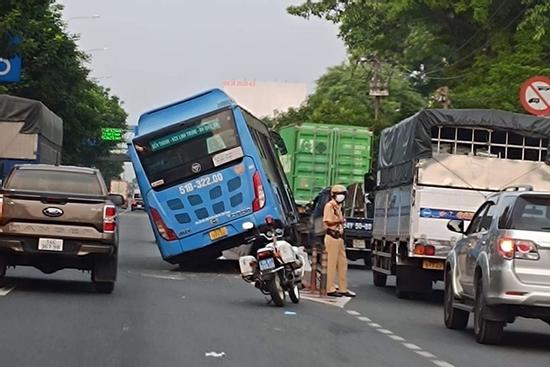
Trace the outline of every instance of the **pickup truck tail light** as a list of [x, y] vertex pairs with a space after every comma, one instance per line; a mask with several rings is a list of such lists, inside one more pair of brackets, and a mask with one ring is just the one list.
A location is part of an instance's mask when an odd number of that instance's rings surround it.
[[161, 236], [163, 238], [168, 241], [173, 241], [177, 240], [177, 237], [175, 232], [166, 225], [157, 209], [153, 208], [151, 208], [151, 216], [157, 230]]
[[537, 260], [540, 258], [536, 244], [534, 242], [527, 240], [520, 240], [508, 238], [500, 238], [498, 242], [497, 249], [498, 252], [504, 259], [509, 260], [516, 258], [516, 259]]
[[260, 175], [258, 171], [256, 171], [253, 176], [253, 181], [254, 191], [255, 197], [252, 204], [253, 210], [255, 212], [256, 212], [263, 208], [265, 204], [265, 194], [263, 186]]
[[435, 254], [435, 247], [432, 245], [416, 244], [415, 247], [414, 251], [415, 255], [419, 255], [434, 256]]
[[117, 210], [115, 206], [111, 205], [106, 205], [105, 207], [104, 205], [103, 216], [103, 232], [106, 233], [114, 233], [116, 228], [116, 224]]

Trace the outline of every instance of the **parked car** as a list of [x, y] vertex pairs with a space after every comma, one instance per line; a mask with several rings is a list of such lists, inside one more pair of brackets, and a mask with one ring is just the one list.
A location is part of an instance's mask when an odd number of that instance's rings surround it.
[[117, 273], [118, 235], [117, 214], [116, 205], [121, 205], [124, 200], [121, 195], [109, 195], [104, 181], [99, 171], [95, 169], [78, 167], [45, 165], [21, 165], [15, 167], [4, 181], [0, 194], [0, 279], [5, 275], [7, 267], [32, 266], [48, 274], [67, 268], [91, 271], [91, 278], [98, 292], [109, 293], [113, 291]]
[[145, 210], [145, 208], [143, 200], [140, 193], [134, 193], [133, 196], [131, 206], [131, 211], [138, 210]]
[[550, 241], [550, 192], [536, 192], [530, 187], [514, 187], [490, 196], [475, 214], [466, 231], [462, 220], [451, 220], [448, 224], [449, 229], [462, 235], [446, 260], [445, 279], [444, 318], [446, 326], [451, 329], [464, 329], [467, 325], [470, 311], [474, 313], [474, 332], [478, 343], [497, 344], [502, 338], [504, 327], [518, 316], [540, 319], [550, 324]]

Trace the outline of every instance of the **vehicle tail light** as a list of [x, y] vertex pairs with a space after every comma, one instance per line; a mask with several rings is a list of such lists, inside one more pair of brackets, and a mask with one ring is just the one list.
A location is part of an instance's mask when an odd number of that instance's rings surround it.
[[265, 204], [265, 194], [263, 186], [260, 175], [258, 171], [257, 170], [253, 176], [253, 180], [254, 190], [255, 197], [252, 204], [253, 210], [255, 212], [256, 212], [263, 208]]
[[0, 218], [2, 217], [3, 213], [3, 197], [4, 196], [0, 195]]
[[501, 238], [498, 243], [497, 248], [498, 253], [505, 259], [510, 260], [514, 258], [520, 259], [533, 260], [538, 260], [540, 257], [536, 244], [534, 242], [527, 240], [519, 240], [507, 238]]
[[257, 256], [259, 260], [267, 258], [273, 257], [273, 253], [270, 251], [262, 251], [257, 253]]
[[175, 232], [166, 225], [157, 209], [153, 208], [151, 208], [151, 216], [157, 230], [161, 236], [163, 238], [168, 241], [173, 241], [177, 240], [177, 236], [176, 236]]
[[115, 206], [111, 205], [106, 205], [105, 207], [104, 205], [103, 216], [103, 232], [106, 233], [114, 233], [116, 228], [116, 222], [117, 210]]
[[415, 245], [414, 253], [415, 255], [419, 255], [434, 256], [435, 254], [435, 247], [432, 245], [426, 245], [419, 243]]

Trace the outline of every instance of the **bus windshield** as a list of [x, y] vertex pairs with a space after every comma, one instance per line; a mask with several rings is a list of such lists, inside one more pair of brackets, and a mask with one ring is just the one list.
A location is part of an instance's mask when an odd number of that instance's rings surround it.
[[232, 110], [225, 110], [218, 113], [190, 121], [138, 138], [133, 142], [143, 167], [153, 188], [156, 188], [176, 183], [242, 157], [243, 155], [234, 121]]

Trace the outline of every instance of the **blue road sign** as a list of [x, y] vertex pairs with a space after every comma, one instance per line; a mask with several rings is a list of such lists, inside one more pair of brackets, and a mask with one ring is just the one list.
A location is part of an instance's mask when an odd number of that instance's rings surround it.
[[0, 58], [0, 83], [10, 83], [19, 82], [21, 78], [21, 57], [17, 56], [11, 59], [6, 59]]

